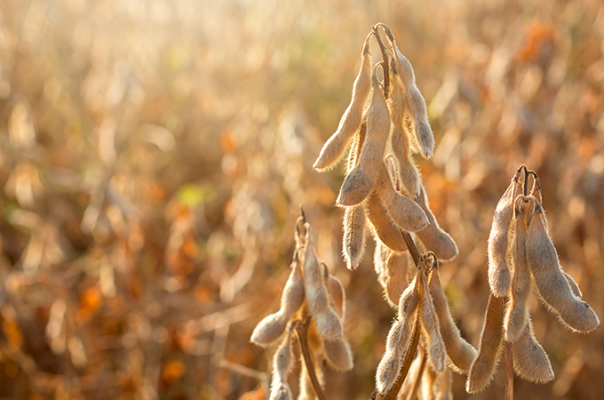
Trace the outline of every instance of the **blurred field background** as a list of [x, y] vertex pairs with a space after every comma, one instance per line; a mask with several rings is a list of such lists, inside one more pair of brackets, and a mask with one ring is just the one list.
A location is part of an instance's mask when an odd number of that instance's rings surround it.
[[[346, 286], [348, 314], [346, 332], [354, 350], [355, 368], [347, 373], [326, 372], [329, 399], [367, 399], [373, 389], [374, 375], [394, 313], [384, 301], [372, 267], [373, 244], [370, 240], [362, 266], [353, 273], [346, 270], [341, 258], [341, 211], [333, 206], [345, 171], [319, 174], [310, 168], [324, 141], [332, 134], [348, 102], [364, 39], [374, 22], [384, 22], [393, 30], [401, 50], [415, 67], [419, 87], [426, 98], [437, 145], [433, 159], [419, 163], [434, 213], [459, 244], [460, 257], [442, 266], [443, 280], [462, 334], [477, 347], [487, 298], [486, 243], [495, 206], [518, 165], [525, 163], [540, 174], [550, 230], [564, 266], [580, 285], [585, 298], [604, 319], [604, 95], [604, 4], [597, 0], [460, 1], [226, 0], [1, 0], [0, 11], [0, 399], [259, 399], [264, 397], [270, 367], [266, 352], [248, 342], [253, 328], [264, 315], [276, 311], [292, 253], [294, 223], [302, 204], [318, 238], [319, 254]], [[537, 337], [549, 354], [557, 379], [541, 386], [516, 379], [516, 399], [601, 399], [604, 395], [604, 335], [602, 327], [587, 336], [570, 333], [535, 300], [531, 307]], [[503, 399], [503, 367], [492, 385], [475, 399]], [[455, 399], [465, 398], [465, 377], [454, 376]]]

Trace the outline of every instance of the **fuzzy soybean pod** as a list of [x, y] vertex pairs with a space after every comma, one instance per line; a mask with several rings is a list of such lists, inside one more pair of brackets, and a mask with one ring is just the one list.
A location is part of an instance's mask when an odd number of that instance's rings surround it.
[[439, 373], [443, 371], [446, 367], [447, 352], [440, 330], [438, 318], [428, 286], [428, 279], [423, 268], [417, 271], [418, 287], [420, 302], [420, 318], [424, 334], [424, 341], [427, 348], [428, 358], [435, 372]]
[[398, 377], [402, 364], [402, 357], [408, 349], [411, 343], [411, 338], [417, 315], [416, 311], [419, 303], [419, 294], [417, 281], [414, 281], [405, 291], [401, 297], [399, 304], [399, 313], [398, 318], [393, 324], [388, 335], [385, 352], [378, 366], [376, 374], [376, 387], [379, 392], [383, 393], [391, 389]]
[[496, 297], [506, 296], [510, 288], [510, 271], [506, 261], [506, 257], [508, 246], [508, 234], [512, 218], [513, 208], [513, 204], [520, 188], [518, 181], [519, 171], [512, 179], [510, 184], [498, 203], [495, 210], [488, 242], [488, 274], [491, 291]]
[[460, 332], [453, 319], [439, 277], [438, 269], [434, 269], [429, 280], [429, 286], [430, 294], [433, 300], [435, 310], [438, 317], [440, 330], [445, 346], [447, 354], [452, 363], [451, 367], [458, 372], [467, 373], [476, 357], [476, 350], [465, 340], [461, 336]]
[[367, 39], [363, 48], [361, 68], [354, 83], [351, 102], [341, 118], [338, 128], [334, 134], [330, 137], [323, 147], [319, 156], [312, 167], [321, 172], [325, 171], [334, 166], [341, 157], [350, 139], [360, 126], [363, 112], [363, 108], [370, 92], [372, 86], [371, 79], [371, 55], [369, 51], [369, 43]]
[[385, 245], [389, 248], [395, 251], [404, 251], [408, 249], [398, 226], [394, 222], [380, 201], [378, 195], [374, 190], [363, 203], [366, 215], [370, 222], [373, 228], [372, 231], [376, 240], [380, 240]]
[[435, 382], [437, 375], [432, 369], [428, 368], [429, 369], [425, 370], [422, 376], [421, 385], [419, 396], [422, 400], [435, 400]]
[[558, 316], [561, 321], [572, 330], [580, 332], [588, 332], [599, 326], [599, 319], [591, 307], [579, 297], [574, 295], [567, 280], [562, 272], [557, 253], [547, 231], [547, 223], [541, 206], [535, 208], [535, 213], [528, 231], [527, 250], [527, 261], [542, 299]]
[[422, 243], [428, 250], [434, 252], [436, 256], [439, 260], [444, 261], [452, 259], [458, 255], [458, 249], [456, 244], [452, 237], [440, 227], [434, 215], [430, 209], [428, 198], [422, 185], [420, 195], [413, 200], [423, 209], [429, 221], [429, 225], [422, 229], [413, 233]]
[[312, 240], [310, 224], [305, 223], [306, 235], [306, 243], [304, 251], [304, 261], [303, 274], [306, 299], [310, 312], [315, 318], [319, 334], [325, 339], [334, 339], [341, 336], [343, 331], [342, 322], [330, 304], [326, 288], [324, 284], [322, 270]]
[[417, 203], [411, 199], [395, 191], [385, 163], [380, 164], [375, 188], [383, 205], [388, 211], [388, 213], [397, 226], [406, 231], [413, 232], [423, 229], [428, 225], [429, 221], [427, 215]]
[[[393, 153], [396, 159], [396, 170], [402, 184], [402, 189], [411, 197], [419, 196], [421, 178], [418, 170], [411, 157], [410, 139], [404, 129], [403, 130], [405, 105], [399, 85], [393, 84], [390, 97], [387, 103], [388, 105], [391, 117], [391, 127], [390, 138]], [[391, 65], [391, 71], [394, 77], [399, 76], [396, 67], [396, 62], [393, 58]]]
[[409, 274], [407, 274], [410, 262], [408, 252], [399, 253], [399, 252], [390, 251], [384, 265], [384, 278], [383, 286], [386, 299], [391, 306], [398, 306], [400, 298], [408, 284], [407, 278]]
[[435, 400], [453, 400], [452, 387], [452, 374], [450, 369], [446, 369], [445, 371], [437, 376], [435, 384], [436, 388]]
[[492, 379], [500, 356], [503, 340], [504, 297], [496, 297], [492, 294], [490, 294], [478, 352], [477, 356], [472, 364], [466, 385], [466, 389], [469, 394], [480, 392], [489, 384]]
[[512, 247], [513, 276], [510, 294], [504, 321], [505, 337], [506, 341], [514, 341], [518, 335], [522, 332], [527, 321], [526, 320], [529, 296], [531, 291], [531, 274], [527, 262], [527, 254], [526, 249], [527, 235], [524, 222], [524, 217], [517, 209], [515, 218], [514, 216], [515, 232], [514, 241]]
[[257, 325], [252, 334], [251, 341], [256, 344], [262, 346], [268, 345], [280, 337], [285, 330], [287, 324], [303, 303], [305, 297], [304, 282], [298, 257], [298, 253], [296, 251], [292, 265], [292, 270], [284, 288], [281, 300], [281, 307], [279, 311], [266, 317]]
[[522, 378], [533, 382], [544, 383], [554, 379], [554, 375], [548, 355], [535, 338], [532, 323], [528, 314], [526, 316], [527, 322], [522, 330], [512, 344], [512, 350], [514, 362], [514, 368], [517, 374]]
[[270, 400], [289, 400], [293, 399], [291, 391], [287, 382], [287, 376], [290, 370], [292, 354], [291, 350], [293, 333], [290, 326], [289, 331], [282, 343], [281, 343], [274, 356], [273, 361], [273, 375], [270, 392]]
[[[343, 335], [342, 337], [330, 340], [324, 340], [323, 346], [327, 362], [334, 369], [340, 371], [346, 371], [352, 369], [353, 365], [352, 351], [348, 342]], [[345, 292], [342, 284], [339, 279], [330, 274], [327, 279], [327, 286], [329, 295], [334, 309], [343, 321], [345, 320], [345, 314], [346, 310], [345, 303]]]
[[361, 205], [350, 207], [346, 207], [343, 223], [344, 232], [343, 239], [343, 251], [347, 267], [350, 270], [355, 270], [359, 265], [364, 253], [365, 245], [365, 223], [366, 221], [364, 207]]
[[428, 120], [426, 103], [416, 84], [415, 75], [411, 63], [404, 56], [397, 47], [396, 42], [392, 41], [397, 55], [397, 69], [398, 73], [394, 81], [400, 86], [402, 95], [406, 106], [404, 115], [405, 121], [405, 127], [412, 139], [412, 144], [416, 153], [420, 153], [423, 157], [427, 159], [431, 157], [434, 151], [434, 137]]
[[361, 203], [369, 194], [372, 190], [379, 167], [383, 164], [384, 151], [388, 138], [390, 127], [390, 118], [388, 110], [383, 94], [374, 75], [372, 86], [373, 86], [373, 93], [370, 106], [367, 112], [367, 132], [356, 166], [352, 169], [343, 182], [336, 204], [340, 206], [352, 206]]

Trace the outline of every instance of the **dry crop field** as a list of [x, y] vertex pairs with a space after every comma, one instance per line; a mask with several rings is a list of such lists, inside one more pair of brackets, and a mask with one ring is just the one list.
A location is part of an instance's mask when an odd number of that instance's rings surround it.
[[604, 395], [604, 263], [604, 7], [601, 1], [487, 0], [368, 1], [318, 0], [1, 0], [0, 13], [0, 399], [314, 399], [393, 399], [439, 399], [504, 399], [510, 382], [516, 399], [601, 399]]

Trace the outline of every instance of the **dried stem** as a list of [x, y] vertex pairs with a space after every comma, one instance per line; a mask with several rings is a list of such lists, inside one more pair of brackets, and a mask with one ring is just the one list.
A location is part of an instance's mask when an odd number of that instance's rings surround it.
[[505, 395], [505, 400], [513, 400], [513, 383], [514, 379], [513, 360], [512, 350], [511, 345], [512, 345], [510, 341], [506, 341], [504, 350], [505, 352], [505, 368], [506, 372]]
[[421, 355], [422, 359], [417, 376], [412, 389], [408, 395], [406, 400], [410, 400], [414, 399], [417, 394], [417, 393], [421, 380], [427, 361], [427, 357], [425, 352], [421, 351]]
[[304, 360], [312, 385], [319, 400], [326, 400], [326, 397], [317, 378], [313, 360], [309, 349], [307, 332], [311, 321], [311, 316], [308, 316], [303, 324], [300, 320], [294, 321], [296, 335], [299, 341], [301, 350]]
[[411, 255], [414, 262], [416, 266], [419, 266], [420, 260], [419, 262], [420, 255], [419, 251], [413, 240], [412, 236], [407, 231], [401, 230], [403, 237]]

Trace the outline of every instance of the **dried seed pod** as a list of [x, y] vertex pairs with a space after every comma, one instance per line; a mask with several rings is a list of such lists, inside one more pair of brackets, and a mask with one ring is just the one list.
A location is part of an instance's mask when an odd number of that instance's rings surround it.
[[[417, 381], [421, 366], [423, 358], [423, 352], [417, 352], [416, 356], [413, 360], [410, 366], [407, 376], [402, 385], [397, 397], [398, 400], [407, 400], [410, 392], [413, 390], [414, 383]], [[422, 368], [421, 373], [425, 372]]]
[[435, 400], [453, 400], [452, 387], [452, 374], [450, 369], [446, 369], [445, 371], [437, 376], [435, 383], [436, 389]]
[[281, 299], [281, 307], [279, 311], [266, 317], [257, 325], [252, 334], [251, 341], [256, 344], [261, 346], [265, 346], [271, 343], [280, 337], [284, 331], [288, 322], [293, 316], [303, 303], [305, 297], [304, 282], [298, 257], [298, 253], [296, 251], [292, 265], [292, 269], [289, 278], [285, 285]]
[[428, 198], [422, 185], [420, 195], [413, 200], [424, 210], [429, 222], [428, 226], [418, 231], [414, 232], [414, 234], [423, 244], [428, 250], [433, 252], [439, 260], [444, 261], [452, 259], [458, 255], [457, 245], [451, 236], [440, 227], [434, 215], [430, 209]]
[[356, 165], [348, 174], [343, 183], [336, 203], [340, 206], [352, 206], [361, 203], [369, 194], [373, 186], [379, 168], [383, 163], [384, 152], [390, 128], [390, 118], [387, 106], [382, 92], [377, 81], [374, 76], [372, 85], [373, 87], [373, 93], [371, 103], [367, 112], [367, 133]]
[[327, 286], [328, 290], [334, 309], [343, 321], [345, 318], [346, 307], [345, 304], [345, 292], [342, 284], [340, 280], [336, 277], [330, 274], [327, 280]]
[[353, 368], [353, 358], [349, 343], [343, 337], [332, 340], [324, 340], [324, 349], [327, 361], [331, 368], [340, 371], [347, 371]]
[[477, 356], [472, 364], [466, 385], [467, 392], [471, 394], [482, 391], [491, 381], [500, 356], [503, 340], [504, 297], [496, 297], [492, 294], [490, 294], [488, 303]]
[[512, 350], [514, 362], [514, 368], [517, 374], [522, 378], [533, 382], [544, 383], [554, 379], [554, 374], [547, 354], [535, 338], [532, 323], [527, 312], [526, 318], [527, 322], [523, 329], [512, 343]]
[[[409, 137], [403, 128], [404, 122], [403, 120], [404, 116], [405, 106], [399, 85], [395, 84], [392, 87], [392, 92], [387, 103], [388, 105], [392, 121], [391, 128], [390, 137], [393, 153], [396, 158], [396, 170], [406, 194], [410, 197], [414, 197], [419, 195], [421, 181], [419, 172], [411, 156], [411, 151]], [[391, 71], [394, 77], [398, 77], [398, 72], [396, 66], [396, 62], [393, 58], [391, 65]]]
[[363, 109], [372, 86], [371, 81], [371, 57], [368, 40], [366, 40], [363, 50], [361, 67], [358, 75], [354, 83], [351, 102], [341, 118], [338, 128], [334, 134], [330, 137], [323, 147], [319, 156], [312, 167], [321, 172], [325, 171], [334, 166], [341, 157], [350, 139], [359, 128], [362, 119]]
[[506, 296], [510, 288], [510, 273], [509, 268], [506, 262], [506, 257], [508, 246], [508, 233], [512, 218], [513, 204], [521, 185], [518, 184], [519, 171], [513, 178], [509, 186], [497, 204], [494, 215], [488, 242], [488, 268], [489, 284], [492, 292], [496, 297]]
[[404, 114], [405, 128], [409, 134], [414, 151], [421, 154], [424, 158], [428, 159], [432, 156], [434, 149], [434, 137], [428, 120], [426, 104], [424, 99], [416, 84], [414, 72], [410, 62], [403, 55], [398, 48], [395, 41], [392, 42], [397, 55], [397, 75], [394, 81], [399, 85], [406, 106]]
[[378, 238], [375, 242], [374, 261], [374, 269], [379, 281], [382, 286], [384, 286], [386, 281], [385, 270], [385, 264], [390, 253], [390, 249], [386, 246]]
[[420, 394], [420, 398], [423, 400], [435, 400], [435, 383], [436, 373], [432, 369], [428, 368], [424, 372], [422, 376]]
[[438, 269], [434, 269], [431, 274], [429, 281], [429, 288], [439, 323], [440, 331], [445, 345], [446, 351], [452, 363], [451, 367], [460, 372], [467, 373], [476, 357], [476, 350], [465, 340], [461, 336], [460, 332], [453, 319], [440, 281]]
[[275, 353], [273, 360], [273, 376], [270, 393], [270, 400], [288, 400], [293, 399], [291, 391], [287, 383], [287, 376], [290, 370], [291, 364], [291, 353], [292, 338], [293, 336], [291, 326], [285, 338]]
[[334, 339], [342, 336], [343, 329], [342, 322], [332, 307], [328, 299], [327, 293], [322, 276], [322, 271], [312, 242], [311, 229], [310, 224], [305, 223], [306, 235], [306, 243], [304, 253], [304, 261], [303, 274], [306, 299], [310, 312], [315, 318], [319, 334], [325, 339]]
[[[317, 399], [317, 396], [308, 372], [308, 369], [304, 363], [304, 366], [301, 368], [299, 380], [300, 390], [297, 400], [313, 400]], [[314, 356], [312, 361], [315, 371], [318, 380], [321, 387], [325, 386], [325, 381], [322, 368], [320, 366], [323, 361], [323, 355], [320, 353], [315, 353], [316, 359]]]
[[531, 289], [531, 276], [529, 268], [527, 264], [526, 249], [527, 234], [525, 229], [524, 216], [517, 207], [513, 223], [515, 226], [515, 235], [512, 247], [512, 258], [514, 267], [512, 284], [504, 322], [505, 339], [508, 341], [514, 341], [524, 328], [526, 321], [528, 302]]
[[368, 197], [363, 204], [365, 208], [365, 212], [367, 217], [371, 223], [373, 235], [385, 245], [389, 248], [395, 251], [404, 251], [408, 249], [398, 226], [393, 222], [387, 211], [382, 205], [376, 192], [374, 190]]
[[395, 191], [386, 167], [383, 163], [379, 167], [377, 180], [375, 189], [378, 194], [379, 198], [383, 205], [387, 210], [393, 221], [402, 229], [410, 232], [414, 232], [422, 229], [427, 226], [429, 222], [425, 212], [422, 209], [415, 201]]
[[559, 317], [562, 322], [572, 330], [583, 332], [588, 332], [599, 326], [599, 319], [591, 307], [579, 297], [574, 295], [569, 284], [562, 271], [556, 250], [547, 232], [547, 223], [541, 207], [537, 206], [528, 232], [527, 249], [527, 261], [542, 299]]
[[438, 317], [435, 310], [432, 297], [430, 295], [428, 284], [428, 279], [423, 268], [417, 271], [418, 279], [418, 286], [420, 302], [420, 316], [424, 335], [424, 339], [427, 349], [428, 358], [433, 369], [440, 374], [446, 367], [446, 362], [447, 354], [444, 342], [440, 331]]
[[391, 389], [398, 377], [402, 364], [402, 356], [407, 350], [411, 343], [411, 338], [417, 315], [416, 310], [419, 303], [419, 292], [416, 282], [413, 282], [402, 295], [400, 300], [398, 320], [393, 323], [388, 335], [385, 352], [379, 364], [376, 375], [376, 387], [379, 392], [383, 393]]
[[347, 207], [345, 213], [343, 221], [344, 228], [343, 243], [343, 251], [346, 262], [347, 268], [351, 270], [356, 269], [359, 265], [363, 255], [365, 247], [365, 215], [364, 208], [360, 205], [352, 207]]
[[580, 298], [582, 298], [582, 294], [580, 289], [579, 287], [572, 277], [564, 271], [562, 271], [562, 273], [567, 281], [574, 295]]
[[407, 278], [407, 272], [410, 262], [408, 252], [404, 252], [400, 253], [389, 250], [388, 256], [384, 265], [384, 277], [382, 286], [384, 287], [386, 299], [392, 307], [398, 306], [401, 295], [407, 287], [408, 283]]

